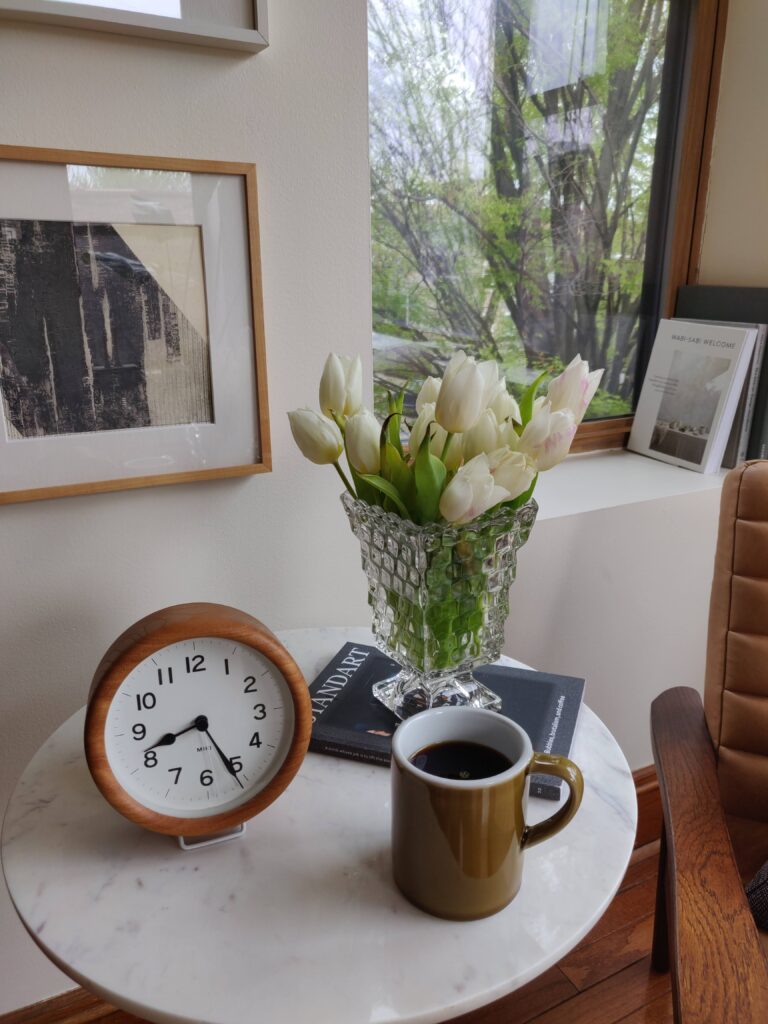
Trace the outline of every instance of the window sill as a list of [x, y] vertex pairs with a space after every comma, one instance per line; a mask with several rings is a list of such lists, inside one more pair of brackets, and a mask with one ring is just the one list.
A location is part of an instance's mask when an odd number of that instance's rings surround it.
[[698, 492], [720, 490], [726, 471], [706, 475], [674, 466], [621, 449], [572, 455], [552, 472], [541, 474], [534, 495], [540, 507], [539, 520], [551, 519], [625, 505], [680, 496]]

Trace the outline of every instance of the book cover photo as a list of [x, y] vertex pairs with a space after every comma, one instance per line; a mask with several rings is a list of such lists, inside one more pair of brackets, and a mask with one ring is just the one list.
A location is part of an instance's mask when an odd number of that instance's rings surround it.
[[[373, 696], [372, 685], [398, 672], [400, 665], [373, 646], [347, 643], [310, 684], [313, 720], [309, 749], [315, 752], [389, 766], [392, 736], [398, 724], [398, 718]], [[476, 677], [502, 697], [502, 713], [523, 727], [537, 751], [569, 756], [585, 684], [583, 679], [497, 665], [474, 669]], [[547, 799], [560, 799], [561, 781], [548, 776], [534, 775], [531, 780], [530, 794]]]
[[735, 327], [675, 320], [662, 320], [655, 339], [628, 443], [630, 449], [663, 461], [705, 473], [714, 472], [720, 468], [756, 340], [758, 330], [753, 326]]

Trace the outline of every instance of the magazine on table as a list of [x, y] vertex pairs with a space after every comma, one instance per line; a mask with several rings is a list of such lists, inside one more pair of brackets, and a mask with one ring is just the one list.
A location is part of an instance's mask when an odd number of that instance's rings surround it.
[[[398, 718], [372, 695], [372, 685], [399, 672], [400, 665], [373, 646], [346, 643], [310, 685], [313, 723], [309, 749], [315, 752], [389, 766], [391, 753], [391, 738], [398, 724]], [[528, 733], [535, 751], [569, 756], [585, 684], [583, 679], [497, 665], [476, 668], [472, 674], [501, 697], [503, 714], [517, 722]], [[550, 776], [533, 775], [530, 784], [530, 795], [551, 799], [560, 799], [561, 781]]]

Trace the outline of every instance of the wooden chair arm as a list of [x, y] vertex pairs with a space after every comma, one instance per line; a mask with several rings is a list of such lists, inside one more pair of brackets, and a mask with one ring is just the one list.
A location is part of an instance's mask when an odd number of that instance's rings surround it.
[[698, 1024], [731, 1021], [741, 1024], [764, 1024], [768, 1019], [768, 967], [740, 879], [720, 799], [715, 757], [698, 691], [681, 686], [667, 691], [651, 703], [651, 732], [664, 816], [666, 857], [665, 866], [668, 931], [673, 972], [676, 1019], [680, 1024]]

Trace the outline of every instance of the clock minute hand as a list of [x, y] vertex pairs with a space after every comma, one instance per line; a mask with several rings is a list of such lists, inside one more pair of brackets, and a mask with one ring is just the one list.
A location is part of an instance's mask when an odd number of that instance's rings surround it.
[[226, 756], [213, 738], [207, 728], [204, 731], [223, 762], [227, 771], [234, 777], [242, 789], [245, 789], [237, 774], [230, 760]]
[[172, 745], [175, 741], [177, 737], [198, 727], [195, 722], [193, 724], [175, 733], [167, 733], [161, 737], [161, 739], [143, 751], [146, 752], [160, 746]]

